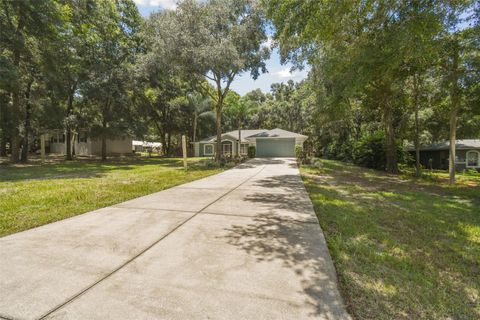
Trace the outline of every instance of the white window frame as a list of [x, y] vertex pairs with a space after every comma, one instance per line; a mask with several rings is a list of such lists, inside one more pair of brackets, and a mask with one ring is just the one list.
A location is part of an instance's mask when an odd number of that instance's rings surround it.
[[[233, 149], [233, 143], [223, 143], [223, 140], [222, 143], [222, 153], [223, 155], [227, 154], [232, 155]], [[228, 153], [225, 152], [225, 146], [229, 146], [230, 149]], [[227, 141], [231, 142], [232, 141], [226, 140]]]
[[[214, 149], [215, 149], [213, 144], [204, 144], [203, 147], [203, 151], [205, 152], [203, 152], [205, 156], [209, 156], [214, 155]], [[212, 147], [212, 151], [211, 153], [207, 153], [206, 150], [206, 146], [210, 146]]]
[[[240, 146], [240, 154], [242, 155], [246, 155], [248, 154], [248, 150], [249, 144], [247, 143], [241, 143]], [[242, 152], [242, 148], [243, 146], [244, 150]]]
[[[475, 150], [470, 150], [466, 152], [466, 168], [476, 168], [480, 167], [480, 152]], [[469, 155], [473, 153], [476, 153], [477, 155], [477, 164], [473, 166], [469, 165]]]

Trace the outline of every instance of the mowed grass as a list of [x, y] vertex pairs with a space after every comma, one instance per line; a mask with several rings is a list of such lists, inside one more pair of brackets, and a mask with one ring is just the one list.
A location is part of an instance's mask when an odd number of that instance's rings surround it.
[[0, 166], [0, 236], [17, 232], [114, 204], [130, 199], [165, 189], [220, 172], [222, 169], [217, 168], [207, 165], [199, 159], [190, 159], [188, 172], [183, 169], [182, 159], [144, 158], [142, 159], [132, 159], [114, 160], [105, 162], [89, 160], [82, 160], [41, 165]]
[[[406, 176], [395, 176], [334, 161], [322, 160], [320, 166], [307, 166], [302, 168], [303, 177], [325, 235], [339, 278], [341, 290], [349, 311], [356, 319], [480, 319], [480, 174], [459, 175], [459, 185], [452, 187], [429, 178], [415, 180]], [[434, 173], [442, 182], [444, 173]]]

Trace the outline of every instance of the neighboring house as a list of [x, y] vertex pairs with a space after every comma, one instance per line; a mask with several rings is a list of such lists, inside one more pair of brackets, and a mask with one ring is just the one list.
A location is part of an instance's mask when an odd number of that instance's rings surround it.
[[[254, 146], [256, 149], [256, 157], [295, 157], [295, 145], [303, 146], [303, 142], [309, 137], [296, 133], [276, 128], [272, 130], [256, 129], [258, 130], [238, 130], [232, 131], [222, 134], [222, 155], [229, 156], [237, 156], [239, 152], [241, 156], [247, 156], [249, 146]], [[214, 156], [216, 148], [216, 135], [197, 142], [193, 142], [195, 156]]]
[[[75, 155], [88, 156], [101, 156], [102, 148], [102, 143], [101, 139], [96, 139], [90, 138], [86, 132], [72, 133], [72, 142], [73, 152]], [[106, 144], [108, 156], [132, 154], [132, 138], [128, 137], [116, 137], [107, 139]], [[47, 153], [66, 154], [66, 146], [65, 133], [60, 131], [56, 132], [53, 132], [46, 135], [46, 149]]]
[[148, 152], [148, 150], [156, 152], [160, 152], [163, 145], [159, 142], [153, 142], [145, 141], [133, 140], [132, 143], [132, 148], [134, 152], [141, 152], [145, 151]]
[[[456, 170], [473, 169], [480, 170], [480, 139], [465, 139], [465, 140], [456, 140], [456, 155], [455, 164]], [[422, 146], [420, 149], [420, 161], [423, 166], [427, 168], [440, 169], [448, 169], [449, 163], [449, 141], [444, 141], [446, 142], [432, 144], [427, 146]], [[414, 149], [410, 148], [410, 152], [415, 153]]]

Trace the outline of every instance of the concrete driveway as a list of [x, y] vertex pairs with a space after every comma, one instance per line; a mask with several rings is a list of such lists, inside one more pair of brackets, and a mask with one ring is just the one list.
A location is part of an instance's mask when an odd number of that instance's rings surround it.
[[156, 193], [0, 239], [0, 317], [12, 319], [349, 319], [338, 291], [335, 271], [321, 230], [293, 159], [254, 159], [238, 167], [219, 174]]

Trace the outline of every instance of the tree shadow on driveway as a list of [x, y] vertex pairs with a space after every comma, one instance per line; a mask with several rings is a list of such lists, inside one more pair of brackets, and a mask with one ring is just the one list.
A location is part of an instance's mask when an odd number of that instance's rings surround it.
[[[288, 283], [297, 282], [301, 285], [299, 290], [297, 285], [297, 292], [292, 292], [292, 301], [300, 296], [303, 301], [302, 307], [308, 309], [312, 317], [324, 318], [349, 319], [340, 296], [335, 271], [325, 241], [314, 212], [311, 202], [299, 176], [294, 174], [274, 176], [256, 181], [252, 186], [265, 188], [265, 192], [254, 190], [244, 197], [244, 201], [253, 202], [259, 209], [259, 214], [254, 216], [250, 223], [234, 225], [227, 229], [226, 239], [228, 243], [245, 252], [260, 262], [279, 262], [287, 270], [282, 277], [292, 277], [284, 280]], [[281, 193], [277, 190], [269, 192], [273, 189], [281, 189]]]
[[235, 225], [227, 229], [228, 233], [226, 237], [228, 243], [256, 258], [260, 262], [280, 261], [282, 266], [293, 271], [294, 275], [288, 272], [281, 276], [292, 277], [300, 283], [301, 289], [296, 292], [292, 292], [292, 297], [302, 296], [304, 300], [304, 307], [308, 309], [312, 317], [319, 317], [343, 319], [348, 317], [338, 291], [335, 273], [325, 242], [318, 226], [314, 224], [298, 222], [291, 218], [279, 217], [268, 213], [254, 218], [252, 222], [246, 225]]

